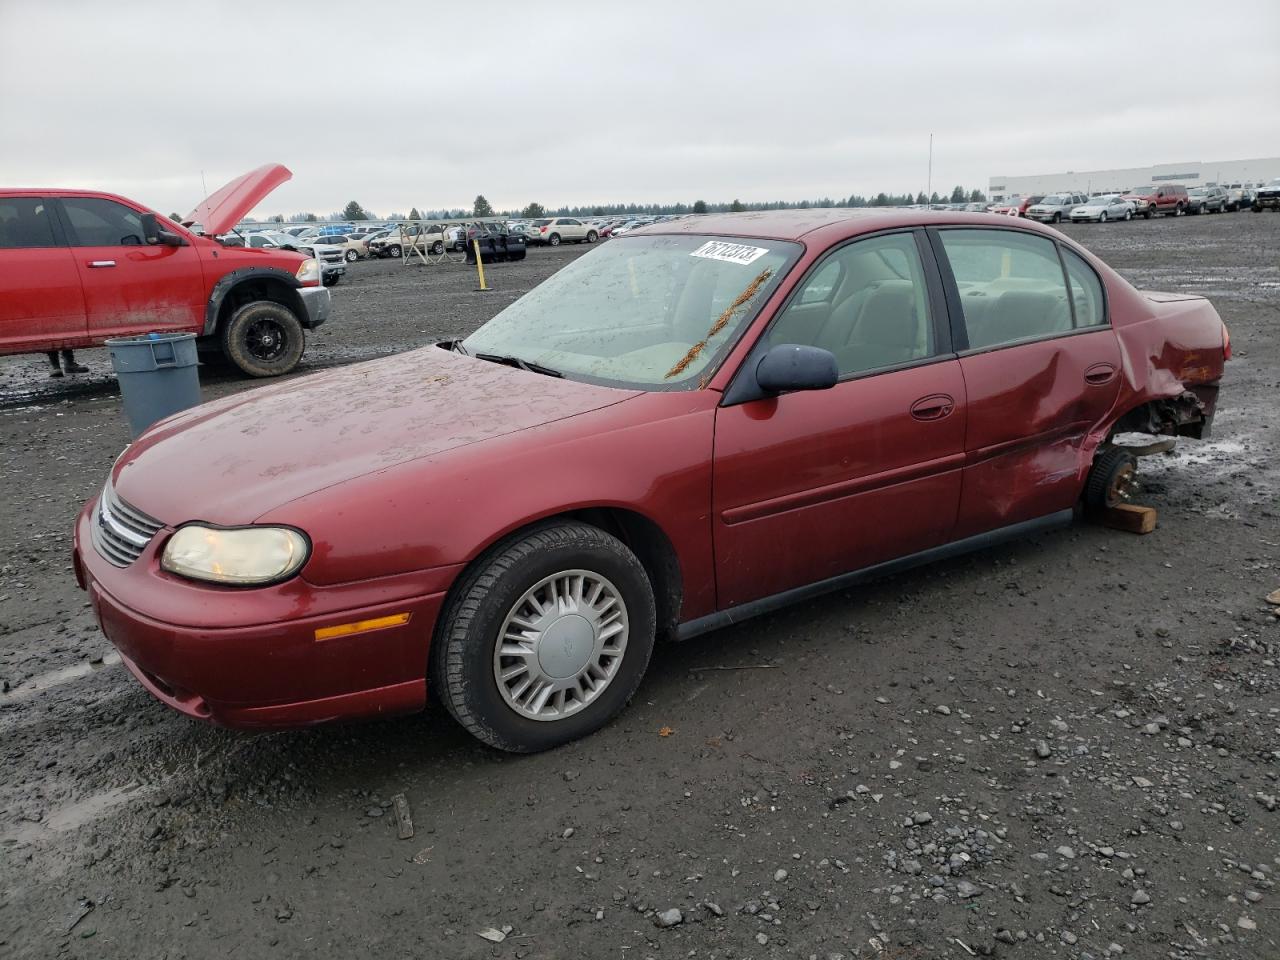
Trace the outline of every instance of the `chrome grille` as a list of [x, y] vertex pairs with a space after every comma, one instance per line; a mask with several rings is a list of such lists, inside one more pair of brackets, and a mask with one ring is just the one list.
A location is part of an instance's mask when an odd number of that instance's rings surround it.
[[117, 567], [125, 567], [135, 561], [163, 525], [125, 502], [115, 494], [112, 483], [108, 480], [99, 498], [92, 520], [92, 539], [99, 554]]

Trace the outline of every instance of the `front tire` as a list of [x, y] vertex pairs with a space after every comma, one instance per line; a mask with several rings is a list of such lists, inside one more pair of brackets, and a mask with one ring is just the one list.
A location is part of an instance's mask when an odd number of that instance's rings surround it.
[[221, 338], [223, 352], [229, 362], [250, 377], [272, 377], [290, 372], [302, 357], [305, 344], [303, 328], [294, 313], [281, 304], [270, 301], [256, 301], [240, 307], [223, 326]]
[[594, 230], [589, 230], [586, 237], [586, 242], [589, 244], [593, 244], [597, 241], [598, 237], [598, 233]]
[[469, 732], [488, 745], [508, 752], [529, 753], [550, 749], [597, 731], [622, 710], [640, 684], [655, 643], [656, 613], [652, 586], [642, 564], [625, 544], [599, 528], [575, 521], [541, 526], [500, 543], [480, 558], [456, 585], [433, 642], [430, 669], [434, 687], [450, 714]]
[[403, 250], [399, 244], [391, 244], [387, 249], [387, 256], [391, 258], [400, 258]]
[[1124, 215], [1123, 218], [1124, 221], [1127, 222], [1131, 220], [1133, 215], [1132, 211], [1127, 210]]
[[1052, 216], [1051, 223], [1056, 224], [1060, 223], [1062, 218], [1060, 212], [1055, 212]]
[[430, 252], [434, 255], [441, 255], [444, 251], [444, 245], [442, 241], [436, 241], [431, 245]]
[[1100, 213], [1098, 222], [1103, 223], [1107, 222], [1108, 218], [1107, 213], [1104, 211]]

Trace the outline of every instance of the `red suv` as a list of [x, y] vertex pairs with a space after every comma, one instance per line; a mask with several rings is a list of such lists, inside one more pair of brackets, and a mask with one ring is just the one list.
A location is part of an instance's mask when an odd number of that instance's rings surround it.
[[139, 681], [161, 700], [189, 716], [254, 728], [420, 710], [430, 690], [464, 727], [489, 744], [515, 752], [545, 749], [600, 728], [636, 693], [658, 637], [688, 637], [876, 576], [1070, 522], [1077, 503], [1114, 507], [1127, 493], [1135, 454], [1116, 439], [1131, 432], [1206, 435], [1228, 351], [1223, 322], [1204, 297], [1140, 292], [1079, 244], [1030, 220], [936, 211], [808, 210], [696, 217], [635, 230], [572, 262], [465, 338], [211, 402], [167, 419], [131, 444], [77, 520], [73, 563], [105, 633]]
[[1155, 214], [1163, 214], [1167, 216], [1175, 216], [1188, 212], [1190, 201], [1186, 188], [1180, 185], [1153, 186], [1149, 185], [1135, 188], [1124, 194], [1123, 199], [1133, 201], [1135, 206], [1135, 213], [1149, 219]]
[[191, 332], [222, 351], [235, 366], [250, 376], [275, 376], [292, 370], [303, 356], [305, 329], [314, 329], [328, 318], [331, 303], [316, 261], [295, 252], [225, 245], [214, 237], [227, 232], [269, 192], [292, 176], [282, 165], [266, 165], [231, 182], [199, 205], [181, 225], [123, 197], [93, 191], [38, 189], [0, 189], [0, 354], [43, 352], [101, 345], [107, 338], [158, 332]]

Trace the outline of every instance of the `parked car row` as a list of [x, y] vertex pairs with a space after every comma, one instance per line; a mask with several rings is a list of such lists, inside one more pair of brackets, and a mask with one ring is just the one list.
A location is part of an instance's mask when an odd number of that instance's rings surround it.
[[[985, 205], [986, 212], [1027, 218], [1047, 223], [1120, 220], [1129, 220], [1137, 216], [1149, 219], [1156, 215], [1172, 216], [1232, 212], [1248, 208], [1259, 211], [1270, 206], [1280, 206], [1280, 178], [1262, 186], [1240, 183], [1226, 185], [1212, 184], [1189, 189], [1180, 184], [1142, 185], [1126, 191], [1090, 195], [1080, 192], [1061, 192], [1045, 195], [1013, 196]], [[975, 204], [948, 204], [948, 209], [973, 211]], [[1269, 203], [1264, 197], [1269, 193], [1273, 196]]]

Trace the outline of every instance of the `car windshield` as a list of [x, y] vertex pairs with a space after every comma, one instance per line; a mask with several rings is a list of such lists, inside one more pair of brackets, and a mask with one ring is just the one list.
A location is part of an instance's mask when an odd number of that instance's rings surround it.
[[1045, 197], [1042, 202], [1047, 205], [1061, 205], [1069, 202], [1068, 198], [1063, 195], [1051, 195]]
[[1094, 205], [1108, 205], [1117, 201], [1118, 197], [1115, 195], [1099, 195], [1088, 200], [1087, 203]]
[[1130, 193], [1142, 196], [1153, 194], [1157, 191], [1153, 186], [1142, 186], [1131, 189]]
[[662, 235], [621, 239], [574, 261], [512, 304], [461, 343], [466, 353], [514, 358], [553, 369], [570, 378], [609, 385], [654, 390], [692, 389], [711, 373], [798, 256], [801, 246], [789, 242], [687, 235]]

